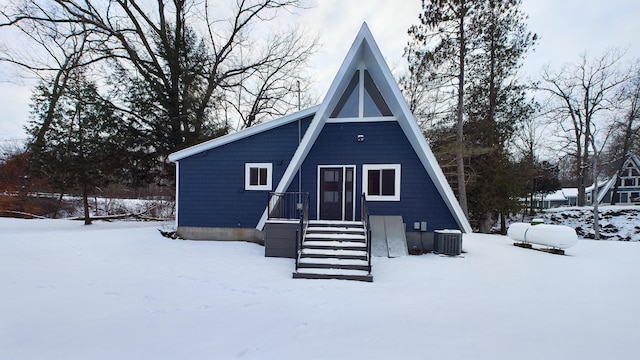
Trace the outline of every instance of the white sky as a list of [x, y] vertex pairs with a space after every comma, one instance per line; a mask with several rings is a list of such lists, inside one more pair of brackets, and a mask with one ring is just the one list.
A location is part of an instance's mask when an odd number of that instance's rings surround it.
[[[523, 71], [530, 77], [535, 77], [545, 63], [557, 68], [566, 63], [576, 62], [579, 56], [584, 53], [594, 56], [599, 55], [608, 48], [628, 48], [627, 61], [640, 59], [640, 45], [637, 40], [640, 33], [640, 2], [636, 0], [523, 0], [522, 10], [531, 17], [528, 22], [529, 29], [539, 35], [540, 39], [534, 53], [530, 54], [525, 62]], [[281, 20], [296, 22], [305, 27], [311, 32], [320, 34], [321, 47], [311, 62], [312, 73], [317, 82], [316, 90], [321, 100], [362, 23], [366, 21], [393, 72], [400, 72], [404, 65], [402, 57], [404, 47], [408, 41], [407, 30], [410, 25], [417, 23], [421, 7], [421, 0], [314, 0], [310, 9], [302, 10]], [[0, 63], [0, 142], [8, 139], [25, 138], [23, 128], [29, 116], [30, 87], [9, 83], [16, 80], [6, 66]]]

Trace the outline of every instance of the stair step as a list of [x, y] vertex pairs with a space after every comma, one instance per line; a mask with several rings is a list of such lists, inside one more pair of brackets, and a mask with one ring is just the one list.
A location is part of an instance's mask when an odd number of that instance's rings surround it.
[[336, 250], [332, 249], [322, 249], [302, 248], [302, 256], [310, 258], [322, 258], [329, 257], [341, 259], [352, 259], [367, 260], [367, 252], [363, 250], [348, 250], [340, 249]]
[[301, 252], [297, 265], [298, 269], [293, 274], [293, 278], [320, 279], [332, 279], [353, 280], [373, 282], [368, 261], [365, 230], [362, 222], [354, 221], [325, 221], [311, 220], [306, 231]]
[[368, 271], [368, 265], [345, 265], [323, 264], [309, 264], [301, 263], [298, 265], [298, 269], [307, 269], [324, 270], [328, 269], [347, 270], [353, 270]]
[[355, 233], [364, 234], [364, 227], [338, 227], [334, 226], [318, 227], [307, 227], [307, 233], [317, 233], [315, 232], [322, 233], [330, 232], [337, 233]]
[[344, 241], [303, 241], [303, 249], [320, 249], [343, 250], [361, 250], [366, 251], [366, 245], [364, 242]]
[[299, 268], [307, 268], [330, 269], [344, 269], [359, 270], [368, 271], [369, 269], [368, 262], [365, 260], [343, 259], [333, 258], [308, 258], [304, 257], [300, 259], [299, 264], [298, 263]]
[[347, 234], [325, 233], [318, 234], [314, 233], [308, 233], [308, 231], [305, 237], [305, 240], [360, 240], [364, 241], [365, 239], [364, 234]]
[[364, 224], [360, 221], [347, 221], [327, 220], [310, 220], [309, 222], [309, 226], [336, 226], [340, 227], [349, 226], [361, 226]]
[[360, 270], [338, 269], [301, 268], [293, 273], [293, 278], [316, 279], [330, 279], [349, 280], [353, 280], [369, 282], [373, 282], [373, 277], [369, 272]]

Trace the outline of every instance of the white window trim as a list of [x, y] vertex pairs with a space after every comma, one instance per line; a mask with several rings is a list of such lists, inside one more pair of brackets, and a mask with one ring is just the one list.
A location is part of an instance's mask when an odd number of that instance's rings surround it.
[[[362, 164], [362, 189], [366, 196], [366, 201], [400, 201], [401, 179], [401, 164]], [[395, 183], [394, 196], [374, 195], [368, 195], [368, 170], [388, 170], [390, 169], [395, 170]]]
[[[245, 163], [245, 190], [256, 191], [272, 191], [272, 163]], [[250, 172], [251, 168], [267, 168], [267, 185], [250, 185]]]

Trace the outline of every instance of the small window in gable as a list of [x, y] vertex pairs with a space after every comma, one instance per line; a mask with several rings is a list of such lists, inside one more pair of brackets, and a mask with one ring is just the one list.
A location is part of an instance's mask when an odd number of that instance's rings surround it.
[[363, 187], [368, 201], [400, 201], [400, 188], [401, 164], [384, 164], [382, 165], [363, 165]]
[[384, 99], [381, 94], [367, 70], [364, 70], [364, 117], [369, 117], [392, 116], [392, 114]]
[[330, 118], [351, 118], [374, 117], [389, 117], [393, 115], [370, 74], [366, 69], [361, 70], [356, 70], [348, 85], [330, 116]]
[[245, 163], [245, 190], [261, 190], [268, 191], [272, 190], [272, 163]]
[[351, 80], [346, 89], [335, 108], [330, 117], [333, 118], [338, 118], [359, 117], [359, 88], [358, 84], [359, 80], [359, 70], [357, 70]]

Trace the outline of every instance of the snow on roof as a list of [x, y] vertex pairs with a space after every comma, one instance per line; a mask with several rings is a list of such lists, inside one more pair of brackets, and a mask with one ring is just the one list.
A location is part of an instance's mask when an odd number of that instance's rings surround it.
[[[609, 178], [602, 181], [600, 181], [597, 183], [598, 188], [600, 188], [606, 185], [611, 179]], [[592, 185], [586, 188], [585, 187], [585, 192], [589, 192], [593, 191], [594, 187], [594, 184], [592, 184]]]
[[546, 201], [562, 201], [567, 199], [567, 198], [563, 192], [563, 189], [559, 189], [561, 190], [558, 190], [553, 193], [546, 195], [543, 200]]

